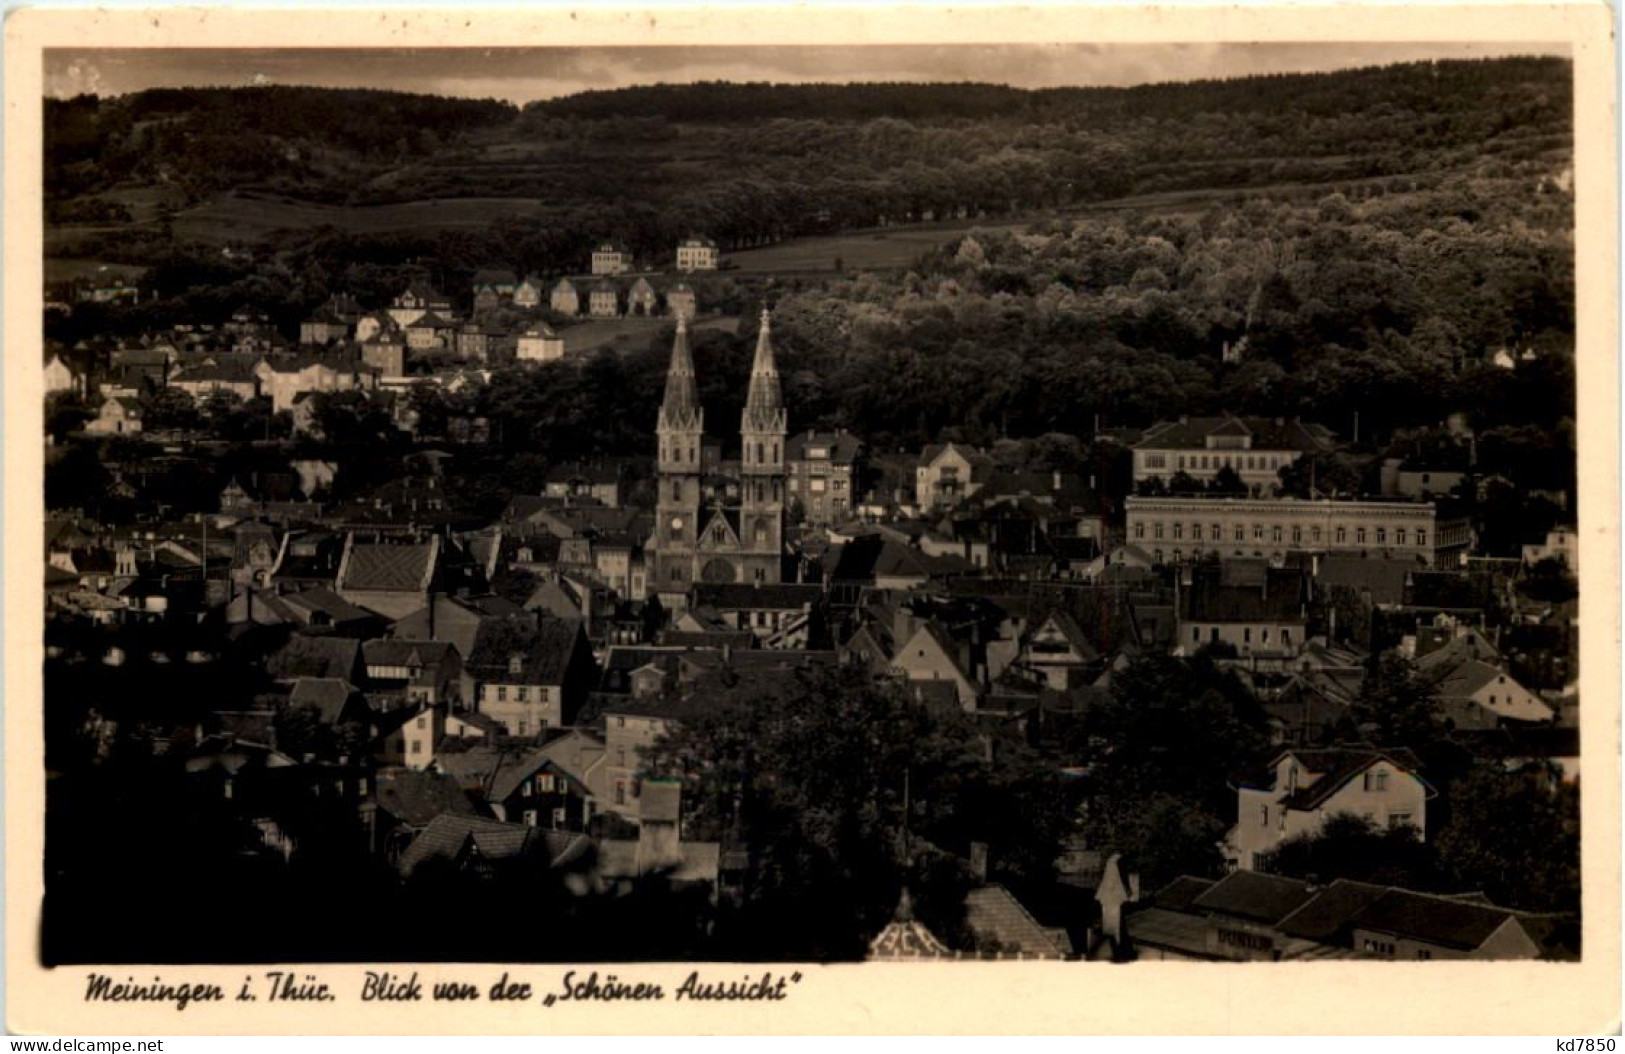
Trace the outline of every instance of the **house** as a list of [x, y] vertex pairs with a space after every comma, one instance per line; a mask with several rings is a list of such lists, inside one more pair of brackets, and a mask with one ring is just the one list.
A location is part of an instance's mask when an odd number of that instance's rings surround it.
[[401, 327], [388, 311], [376, 311], [361, 315], [356, 321], [353, 340], [358, 343], [362, 343], [382, 333], [394, 333], [404, 342], [404, 337]]
[[1261, 662], [1279, 664], [1295, 658], [1305, 643], [1307, 590], [1303, 574], [1297, 568], [1277, 568], [1258, 560], [1234, 560], [1183, 568], [1176, 638], [1187, 655], [1210, 645], [1225, 644], [1256, 669]]
[[514, 623], [494, 624], [482, 628], [466, 666], [477, 687], [476, 710], [502, 724], [508, 735], [524, 737], [571, 724], [598, 675], [581, 621], [548, 618], [531, 627]]
[[1441, 464], [1421, 460], [1393, 458], [1385, 459], [1381, 467], [1381, 492], [1384, 497], [1399, 497], [1412, 499], [1448, 496], [1469, 477], [1464, 450], [1459, 462]]
[[676, 269], [683, 272], [704, 271], [716, 271], [719, 265], [719, 251], [715, 241], [702, 235], [692, 235], [679, 243], [676, 252]]
[[591, 258], [591, 274], [595, 276], [610, 276], [622, 274], [631, 271], [633, 267], [633, 254], [629, 249], [619, 243], [605, 242], [600, 244], [593, 250]]
[[171, 377], [170, 385], [188, 393], [200, 405], [212, 394], [222, 392], [232, 395], [245, 402], [255, 399], [260, 393], [260, 380], [253, 361], [247, 357], [221, 355], [217, 359], [182, 368]]
[[1099, 653], [1073, 617], [1062, 609], [1049, 614], [1024, 636], [1014, 665], [1031, 673], [1047, 687], [1062, 691], [1081, 686], [1091, 680], [1090, 672], [1100, 658]]
[[515, 306], [526, 308], [537, 308], [542, 302], [544, 291], [542, 279], [530, 274], [515, 286], [512, 296], [512, 301]]
[[372, 391], [377, 387], [378, 370], [357, 360], [302, 354], [263, 357], [255, 366], [255, 372], [259, 376], [262, 394], [271, 396], [273, 412], [292, 411], [299, 396], [321, 392]]
[[1548, 703], [1519, 683], [1503, 668], [1475, 658], [1467, 658], [1459, 661], [1443, 660], [1419, 666], [1434, 680], [1439, 701], [1456, 728], [1467, 729], [1493, 728], [1504, 723], [1544, 723], [1553, 721], [1557, 714]]
[[653, 286], [646, 277], [639, 276], [632, 284], [627, 294], [627, 314], [633, 316], [652, 316], [658, 311], [659, 298]]
[[274, 680], [290, 686], [301, 678], [318, 678], [337, 679], [352, 684], [360, 682], [363, 671], [359, 641], [351, 638], [332, 636], [311, 636], [295, 632], [280, 648], [266, 658], [266, 674]]
[[665, 294], [667, 310], [670, 315], [691, 323], [697, 315], [697, 301], [693, 288], [686, 283], [678, 282], [669, 287]]
[[498, 874], [514, 872], [539, 876], [564, 860], [541, 830], [519, 824], [454, 813], [445, 813], [434, 818], [401, 854], [396, 867], [404, 879], [439, 877], [448, 874], [488, 878]]
[[589, 297], [589, 316], [596, 318], [616, 318], [620, 316], [620, 295], [616, 285], [607, 279], [602, 279], [592, 287]]
[[943, 629], [933, 621], [925, 620], [906, 638], [891, 657], [891, 670], [909, 681], [945, 681], [952, 685], [962, 710], [975, 711], [980, 692], [979, 687], [961, 663], [958, 648]]
[[306, 709], [315, 711], [321, 724], [334, 728], [347, 724], [368, 725], [373, 713], [362, 693], [346, 679], [335, 677], [300, 677], [295, 680], [289, 695], [287, 705], [292, 710]]
[[1323, 427], [1294, 420], [1226, 417], [1184, 418], [1155, 425], [1132, 447], [1134, 484], [1153, 478], [1168, 482], [1179, 472], [1204, 485], [1228, 467], [1255, 493], [1269, 494], [1279, 490], [1279, 470], [1291, 465], [1306, 452], [1324, 452], [1333, 449], [1333, 434]]
[[427, 311], [403, 326], [408, 349], [416, 351], [449, 350], [454, 346], [459, 324], [451, 319], [435, 311]]
[[1072, 954], [1071, 942], [1064, 929], [1044, 927], [1006, 887], [995, 883], [969, 890], [965, 898], [965, 924], [974, 938], [978, 952], [1031, 959], [1058, 960], [1070, 958]]
[[436, 763], [436, 748], [445, 736], [446, 708], [421, 702], [387, 711], [375, 723], [376, 733], [374, 752], [381, 764], [399, 766], [415, 771], [427, 770]]
[[781, 648], [806, 647], [814, 611], [823, 605], [824, 591], [821, 586], [809, 584], [719, 583], [700, 582], [693, 586], [690, 602], [693, 611], [714, 613], [722, 626], [733, 629], [750, 631], [762, 647]]
[[557, 361], [563, 358], [565, 353], [564, 339], [555, 331], [544, 323], [537, 323], [528, 327], [518, 335], [516, 346], [516, 358], [520, 361], [544, 362]]
[[363, 644], [362, 655], [367, 677], [372, 686], [382, 692], [400, 695], [406, 703], [443, 707], [460, 701], [462, 659], [454, 646], [441, 642], [392, 638], [369, 640]]
[[925, 447], [917, 462], [915, 476], [916, 502], [923, 511], [951, 507], [974, 495], [993, 473], [994, 463], [989, 455], [950, 441], [944, 444], [932, 444]]
[[544, 481], [544, 493], [549, 498], [589, 499], [610, 508], [619, 508], [621, 503], [621, 489], [626, 477], [626, 464], [621, 461], [605, 461], [560, 463], [550, 467]]
[[567, 316], [574, 316], [581, 313], [581, 300], [575, 284], [569, 278], [561, 278], [552, 288], [549, 295], [550, 308], [556, 313]]
[[386, 861], [392, 865], [397, 864], [402, 853], [415, 837], [441, 814], [471, 816], [475, 814], [474, 805], [455, 779], [440, 772], [402, 768], [384, 768], [376, 773], [375, 801], [378, 827], [376, 841]]
[[70, 365], [65, 356], [59, 352], [47, 353], [44, 369], [44, 387], [47, 396], [63, 391], [76, 392], [82, 388], [82, 375]]
[[1522, 547], [1522, 561], [1528, 567], [1549, 559], [1554, 559], [1562, 563], [1572, 575], [1578, 575], [1578, 555], [1579, 543], [1577, 530], [1571, 526], [1560, 526], [1548, 532], [1543, 543], [1527, 544]]
[[798, 508], [805, 523], [815, 526], [825, 526], [846, 521], [852, 516], [856, 500], [858, 483], [858, 463], [862, 450], [862, 442], [843, 429], [833, 432], [808, 431], [787, 438], [785, 447], [786, 483], [793, 517]]
[[404, 329], [425, 315], [431, 313], [450, 315], [453, 309], [452, 301], [424, 282], [415, 282], [395, 298], [387, 312], [396, 324]]
[[337, 340], [347, 339], [350, 335], [351, 327], [358, 315], [347, 318], [340, 315], [338, 311], [327, 305], [323, 305], [300, 324], [300, 344], [325, 345]]
[[384, 378], [400, 378], [406, 375], [406, 339], [398, 328], [377, 332], [360, 343], [360, 357], [363, 364], [376, 370]]
[[1183, 875], [1142, 903], [1126, 902], [1119, 907], [1124, 935], [1117, 957], [1147, 960], [1245, 961], [1296, 961], [1371, 959], [1420, 961], [1464, 959], [1501, 960], [1573, 957], [1563, 946], [1564, 920], [1497, 907], [1478, 895], [1448, 896], [1340, 879], [1323, 886], [1288, 877], [1240, 870], [1218, 880]]
[[[503, 752], [500, 761], [482, 774], [479, 792], [499, 819], [552, 830], [584, 832], [596, 811], [596, 773], [604, 758], [604, 742], [587, 732], [573, 730], [550, 739], [544, 745]], [[448, 759], [443, 764], [461, 770], [456, 759]]]
[[86, 423], [84, 430], [88, 435], [118, 435], [138, 433], [142, 431], [143, 411], [139, 401], [131, 396], [113, 396], [104, 400], [100, 406], [96, 416]]
[[1418, 773], [1419, 763], [1407, 750], [1352, 748], [1318, 749], [1290, 748], [1270, 761], [1268, 777], [1260, 785], [1238, 787], [1238, 820], [1221, 845], [1228, 863], [1243, 870], [1256, 869], [1261, 858], [1292, 837], [1317, 833], [1332, 816], [1345, 813], [1368, 820], [1381, 828], [1412, 827], [1424, 841], [1426, 833], [1426, 803], [1435, 793]]
[[400, 619], [426, 606], [441, 558], [440, 537], [434, 536], [426, 543], [357, 543], [352, 534], [347, 536], [334, 587], [336, 592], [346, 600], [389, 619]]
[[[460, 655], [472, 655], [477, 637], [482, 626], [495, 622], [516, 621], [533, 627], [535, 619], [520, 607], [498, 596], [462, 597], [436, 591], [423, 607], [395, 621], [390, 631], [394, 638], [412, 640], [431, 640], [450, 644], [455, 647]], [[472, 700], [472, 685], [465, 674], [463, 699]]]
[[497, 336], [497, 332], [474, 322], [467, 322], [457, 332], [454, 339], [454, 349], [458, 358], [466, 361], [485, 362], [491, 357], [493, 338]]

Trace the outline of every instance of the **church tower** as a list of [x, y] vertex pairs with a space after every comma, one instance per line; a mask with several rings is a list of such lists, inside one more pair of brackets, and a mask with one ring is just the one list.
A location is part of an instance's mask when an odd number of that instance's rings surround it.
[[741, 426], [742, 436], [739, 581], [773, 583], [780, 582], [784, 544], [783, 539], [786, 473], [784, 460], [787, 420], [772, 346], [770, 312], [764, 307]]
[[650, 591], [665, 595], [686, 594], [693, 580], [702, 491], [701, 453], [704, 425], [685, 319], [680, 315], [656, 430], [658, 439], [656, 520], [649, 583]]

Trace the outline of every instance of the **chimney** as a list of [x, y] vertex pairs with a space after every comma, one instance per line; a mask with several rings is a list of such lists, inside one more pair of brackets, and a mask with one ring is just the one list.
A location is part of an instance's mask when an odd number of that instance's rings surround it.
[[988, 847], [986, 843], [973, 840], [970, 844], [970, 867], [979, 884], [986, 884], [988, 871]]

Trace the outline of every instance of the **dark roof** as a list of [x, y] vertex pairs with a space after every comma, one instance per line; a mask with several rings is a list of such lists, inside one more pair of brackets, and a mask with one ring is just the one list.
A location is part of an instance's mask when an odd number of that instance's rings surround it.
[[319, 677], [305, 677], [296, 681], [289, 697], [289, 706], [295, 708], [312, 708], [318, 711], [324, 724], [332, 725], [340, 723], [347, 716], [360, 717], [365, 704], [358, 691], [347, 681], [339, 678]]
[[1226, 876], [1191, 901], [1191, 909], [1270, 924], [1274, 924], [1289, 915], [1314, 896], [1314, 887], [1300, 880], [1253, 871], [1236, 871]]
[[1226, 416], [1189, 418], [1156, 424], [1134, 445], [1135, 449], [1158, 450], [1179, 449], [1206, 450], [1207, 436], [1252, 436], [1251, 449], [1307, 451], [1329, 449], [1333, 435], [1322, 426], [1278, 419], [1256, 418], [1239, 418]]
[[1186, 875], [1177, 878], [1152, 896], [1151, 902], [1154, 906], [1174, 911], [1187, 911], [1193, 901], [1213, 887], [1215, 880]]
[[1403, 603], [1407, 576], [1418, 568], [1416, 559], [1393, 559], [1346, 554], [1326, 554], [1320, 558], [1318, 581], [1323, 590], [1341, 586], [1360, 592], [1370, 592], [1372, 604], [1383, 605], [1395, 605]]
[[811, 460], [807, 452], [810, 447], [826, 447], [825, 456], [816, 460], [840, 464], [852, 464], [862, 450], [862, 442], [856, 436], [846, 432], [820, 432], [809, 431], [787, 437], [785, 447], [785, 461]]
[[358, 641], [349, 638], [322, 636], [317, 637], [294, 634], [283, 647], [267, 659], [267, 672], [273, 677], [283, 679], [309, 677], [349, 678], [356, 669], [360, 646]]
[[449, 776], [439, 773], [401, 769], [386, 769], [377, 773], [376, 800], [378, 807], [409, 827], [423, 827], [442, 814], [474, 815], [474, 807], [456, 780]]
[[451, 644], [442, 642], [398, 639], [376, 639], [367, 641], [363, 644], [363, 655], [366, 665], [411, 665], [415, 663], [427, 666], [434, 666], [444, 662], [453, 648]]
[[[466, 668], [482, 679], [513, 683], [552, 685], [562, 684], [583, 632], [579, 619], [541, 619], [534, 627], [524, 622], [506, 620], [483, 623], [478, 630]], [[521, 672], [511, 673], [511, 660], [515, 655], [522, 656]]]
[[454, 861], [470, 844], [484, 860], [497, 861], [534, 856], [547, 863], [551, 855], [539, 828], [447, 812], [435, 817], [402, 854], [398, 866], [401, 873], [409, 875], [423, 865], [435, 860]]
[[1195, 622], [1295, 622], [1304, 620], [1304, 580], [1301, 572], [1292, 568], [1276, 568], [1247, 561], [1228, 561], [1219, 567], [1205, 566], [1194, 569], [1190, 586], [1182, 592], [1184, 619]]
[[823, 587], [818, 585], [786, 583], [773, 584], [755, 583], [716, 583], [700, 582], [693, 586], [693, 602], [696, 607], [711, 607], [720, 611], [746, 609], [801, 610], [804, 606], [817, 604], [823, 598]]
[[1449, 898], [1390, 888], [1348, 920], [1351, 926], [1395, 935], [1460, 950], [1475, 950], [1514, 914], [1506, 910]]
[[429, 587], [438, 549], [437, 542], [419, 544], [352, 543], [341, 571], [338, 587], [342, 590], [421, 592]]
[[1332, 942], [1344, 931], [1353, 917], [1388, 891], [1387, 887], [1342, 879], [1338, 879], [1298, 909], [1280, 921], [1277, 926], [1284, 935], [1320, 942]]
[[1285, 752], [1298, 759], [1308, 771], [1323, 773], [1315, 781], [1283, 799], [1282, 804], [1286, 809], [1308, 811], [1316, 809], [1356, 776], [1377, 762], [1385, 760], [1396, 767], [1415, 776], [1420, 762], [1408, 750], [1336, 749], [1319, 750], [1294, 750]]

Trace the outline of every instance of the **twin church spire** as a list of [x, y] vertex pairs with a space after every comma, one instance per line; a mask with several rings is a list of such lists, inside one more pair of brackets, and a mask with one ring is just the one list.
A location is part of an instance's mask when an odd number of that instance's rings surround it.
[[[787, 418], [771, 338], [771, 317], [769, 309], [763, 308], [746, 401], [741, 423], [741, 433], [749, 435], [784, 435], [787, 431]], [[703, 409], [700, 405], [693, 358], [689, 343], [686, 320], [679, 316], [658, 423], [660, 432], [703, 432]]]

